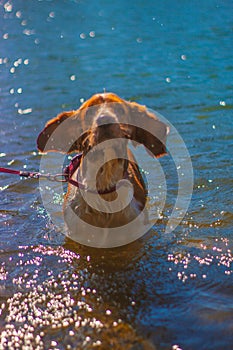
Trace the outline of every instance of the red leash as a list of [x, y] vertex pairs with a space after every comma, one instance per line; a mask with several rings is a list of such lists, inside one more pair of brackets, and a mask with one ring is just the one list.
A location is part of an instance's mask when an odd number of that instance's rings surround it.
[[74, 184], [75, 186], [79, 187], [79, 183], [71, 179], [72, 176], [76, 169], [79, 167], [82, 155], [83, 154], [78, 154], [72, 159], [69, 165], [65, 168], [64, 172], [65, 173], [52, 175], [53, 174], [47, 174], [36, 172], [30, 172], [17, 170], [13, 170], [8, 168], [2, 167], [0, 167], [0, 173], [6, 173], [11, 174], [18, 175], [21, 177], [32, 178], [36, 179], [41, 178], [45, 178], [51, 181], [64, 182], [70, 182]]
[[[82, 156], [82, 153], [79, 154], [73, 157], [69, 165], [65, 168], [63, 173], [61, 174], [54, 174], [56, 175], [49, 174], [45, 174], [37, 172], [29, 172], [25, 171], [13, 170], [8, 168], [0, 167], [0, 173], [6, 173], [11, 174], [18, 175], [21, 177], [32, 178], [36, 179], [43, 178], [51, 181], [64, 182], [68, 182], [74, 186], [83, 190], [85, 190], [92, 193], [99, 194], [108, 194], [113, 192], [116, 191], [116, 186], [113, 186], [112, 188], [104, 190], [97, 191], [89, 189], [87, 189], [85, 185], [73, 179], [72, 178], [73, 175], [75, 171], [79, 168]], [[127, 178], [127, 171], [125, 171], [124, 179], [125, 178]]]
[[6, 168], [0, 167], [0, 172], [12, 174], [20, 175], [20, 171], [14, 170], [13, 170]]
[[41, 178], [45, 178], [52, 181], [64, 182], [68, 181], [64, 179], [60, 179], [58, 178], [65, 177], [65, 174], [59, 174], [53, 175], [49, 174], [45, 174], [37, 172], [29, 172], [25, 171], [13, 170], [8, 168], [0, 167], [0, 173], [6, 173], [11, 174], [18, 175], [21, 177], [32, 178], [36, 179]]
[[77, 182], [71, 179], [72, 176], [79, 166], [81, 160], [82, 154], [79, 154], [74, 157], [73, 158], [70, 163], [65, 169], [63, 174], [55, 174], [55, 175], [39, 173], [40, 172], [30, 172], [17, 170], [13, 170], [8, 168], [2, 167], [0, 167], [0, 173], [6, 173], [10, 174], [19, 175], [20, 177], [33, 178], [37, 179], [40, 178], [45, 178], [52, 181], [63, 182], [69, 182], [73, 184], [74, 186], [82, 188], [82, 184], [80, 184]]

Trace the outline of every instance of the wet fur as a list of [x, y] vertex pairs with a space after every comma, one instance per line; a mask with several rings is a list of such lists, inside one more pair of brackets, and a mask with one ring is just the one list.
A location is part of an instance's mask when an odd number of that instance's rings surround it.
[[[85, 156], [97, 145], [106, 140], [110, 139], [125, 138], [124, 151], [129, 160], [115, 159], [109, 161], [103, 165], [97, 177], [96, 186], [98, 190], [108, 190], [124, 177], [126, 169], [127, 171], [127, 179], [132, 185], [134, 193], [133, 198], [129, 205], [122, 210], [114, 213], [107, 213], [96, 210], [89, 206], [80, 194], [80, 190], [69, 183], [64, 203], [64, 215], [69, 227], [72, 226], [69, 207], [83, 220], [90, 224], [101, 227], [116, 227], [124, 225], [128, 223], [138, 216], [145, 206], [147, 195], [147, 189], [134, 157], [128, 146], [128, 139], [131, 139], [133, 143], [140, 143], [144, 145], [150, 156], [158, 157], [166, 154], [165, 142], [167, 131], [166, 125], [158, 120], [156, 116], [144, 107], [134, 102], [129, 102], [124, 100], [112, 93], [96, 94], [85, 102], [78, 110], [74, 111], [63, 112], [48, 122], [43, 130], [38, 137], [37, 141], [39, 150], [45, 152], [57, 150], [56, 151], [69, 153], [76, 152], [83, 152], [83, 157], [81, 161], [80, 168], [74, 173], [73, 178], [77, 179], [77, 172], [79, 172], [83, 181], [87, 181], [89, 188], [92, 184], [88, 182], [88, 171], [91, 171], [91, 162], [89, 162], [89, 170], [85, 161]], [[109, 116], [115, 122], [110, 125], [102, 128], [98, 124], [101, 114]], [[111, 205], [111, 202], [115, 200], [117, 196], [116, 192], [100, 195], [106, 202], [106, 207]], [[93, 157], [93, 161], [98, 162], [101, 152]], [[140, 121], [141, 127], [134, 127], [134, 120]], [[68, 120], [68, 122], [65, 128], [58, 128], [61, 124]], [[146, 124], [153, 133], [145, 131], [143, 127]], [[53, 141], [52, 135], [56, 131], [56, 136]], [[68, 139], [64, 147], [64, 138]], [[70, 145], [67, 151], [67, 142]], [[158, 137], [154, 136], [156, 130]], [[93, 201], [95, 198], [96, 194], [93, 194]], [[114, 148], [108, 152], [114, 152]]]

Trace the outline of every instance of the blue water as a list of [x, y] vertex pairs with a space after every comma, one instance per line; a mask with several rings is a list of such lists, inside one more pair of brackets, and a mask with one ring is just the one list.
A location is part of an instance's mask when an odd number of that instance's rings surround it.
[[[43, 206], [37, 181], [20, 179], [10, 175], [0, 174], [0, 315], [1, 349], [111, 349], [232, 349], [233, 337], [232, 218], [232, 91], [233, 69], [232, 53], [233, 35], [232, 20], [233, 4], [231, 0], [181, 1], [74, 1], [0, 0], [0, 164], [15, 169], [38, 170], [41, 161], [36, 149], [36, 138], [46, 121], [62, 111], [79, 108], [81, 102], [97, 92], [112, 91], [124, 98], [144, 104], [160, 113], [174, 126], [185, 142], [192, 160], [194, 175], [194, 187], [191, 203], [185, 217], [172, 234], [168, 236], [163, 232], [177, 196], [177, 174], [171, 154], [161, 159], [167, 183], [167, 199], [161, 218], [145, 237], [125, 247], [108, 250], [86, 248], [65, 239], [63, 233], [55, 227]], [[143, 168], [150, 172], [153, 160], [142, 159]], [[172, 134], [167, 143], [172, 147]]]

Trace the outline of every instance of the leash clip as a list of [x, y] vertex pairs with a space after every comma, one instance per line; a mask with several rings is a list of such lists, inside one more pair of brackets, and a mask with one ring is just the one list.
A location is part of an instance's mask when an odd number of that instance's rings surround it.
[[33, 178], [38, 179], [40, 175], [40, 173], [36, 172], [35, 172], [19, 171], [18, 174], [20, 177], [31, 178]]
[[38, 178], [44, 178], [50, 181], [61, 182], [67, 182], [66, 175], [64, 174], [54, 174], [56, 175], [48, 174], [43, 174], [39, 173], [37, 174]]
[[37, 172], [30, 172], [20, 171], [19, 175], [22, 177], [31, 178], [37, 179], [42, 178], [46, 179], [50, 181], [63, 182], [67, 182], [66, 175], [67, 174], [54, 174], [56, 175], [49, 174], [45, 174]]

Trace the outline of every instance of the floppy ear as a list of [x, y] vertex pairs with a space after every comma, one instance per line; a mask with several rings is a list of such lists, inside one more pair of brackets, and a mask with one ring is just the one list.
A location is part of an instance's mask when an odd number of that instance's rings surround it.
[[140, 105], [134, 102], [128, 102], [129, 114], [129, 121], [128, 130], [129, 136], [128, 136], [131, 140], [144, 145], [148, 153], [152, 156], [158, 157], [163, 156], [166, 152], [166, 138], [169, 131], [168, 126], [158, 119], [156, 115], [146, 109], [146, 107]]
[[120, 100], [120, 98], [114, 94], [111, 93], [96, 94], [82, 104], [78, 110], [74, 111], [63, 112], [55, 118], [50, 120], [45, 126], [45, 127], [39, 135], [37, 141], [38, 149], [43, 152], [56, 151], [67, 153], [70, 153], [76, 151], [82, 151], [86, 146], [86, 140], [92, 126], [93, 121], [96, 116], [101, 105], [110, 102], [114, 102]]
[[38, 149], [42, 152], [57, 151], [67, 153], [69, 153], [80, 150], [82, 142], [86, 135], [82, 134], [82, 129], [81, 120], [78, 111], [69, 111], [60, 113], [57, 117], [52, 119], [47, 123], [42, 131], [39, 135], [37, 139], [37, 145]]

